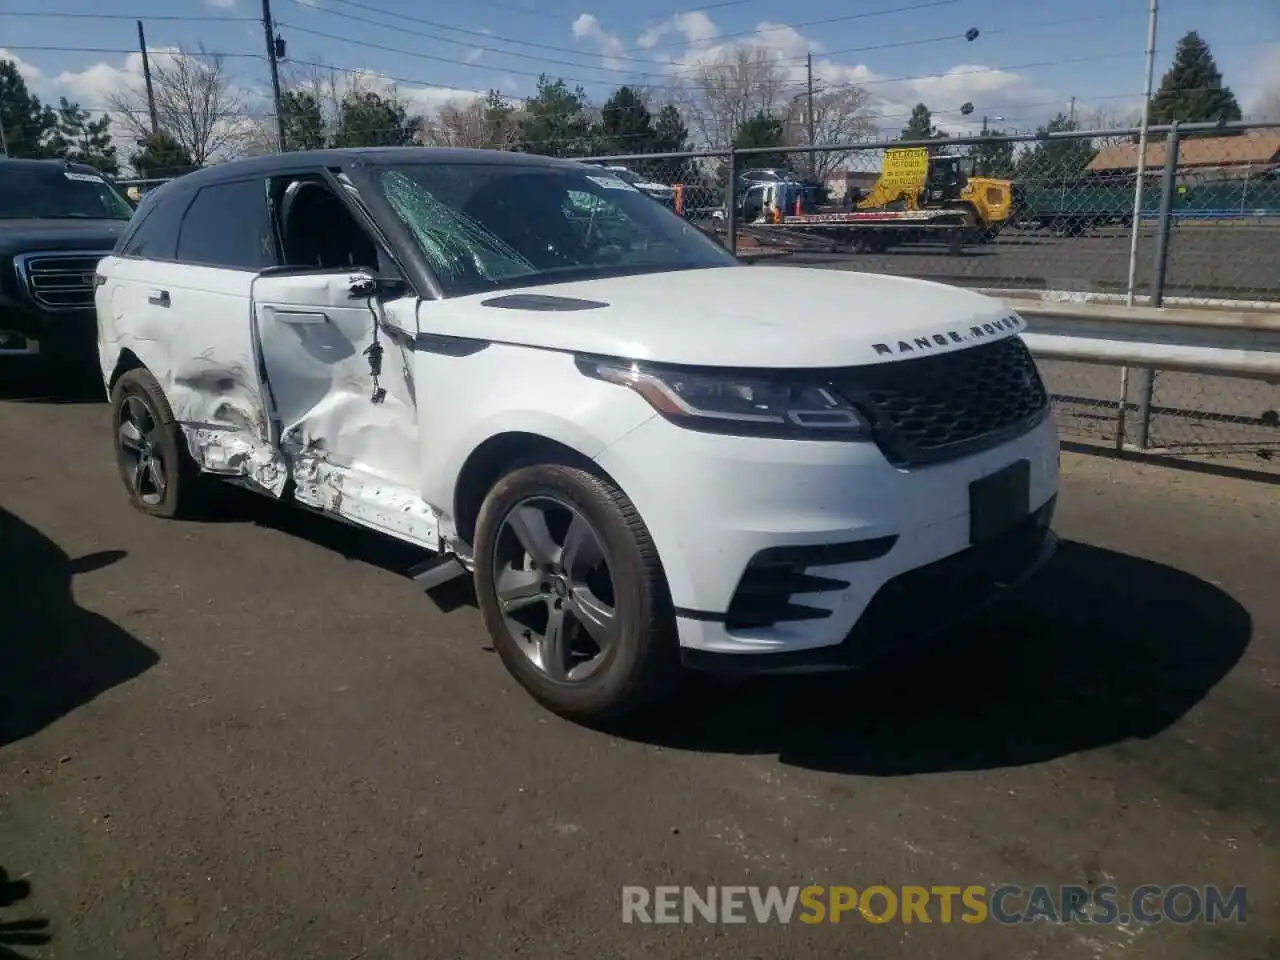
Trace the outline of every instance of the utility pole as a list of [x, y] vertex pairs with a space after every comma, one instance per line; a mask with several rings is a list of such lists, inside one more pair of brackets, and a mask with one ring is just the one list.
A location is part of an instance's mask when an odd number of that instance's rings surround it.
[[138, 19], [137, 24], [139, 47], [143, 67], [144, 79], [151, 125], [151, 135], [154, 136], [160, 132], [155, 98], [149, 59], [149, 55], [146, 43], [143, 22]]
[[262, 19], [272, 88], [277, 137], [277, 148], [280, 153], [286, 150], [285, 138], [285, 129], [279, 78], [277, 45], [269, 0], [262, 0]]
[[1069, 112], [1069, 121], [1071, 129], [1075, 129], [1076, 109], [1076, 97], [1072, 96], [1070, 99]]
[[4, 129], [3, 120], [3, 116], [0, 114], [0, 155], [8, 156], [7, 141]]
[[807, 56], [807, 124], [809, 145], [812, 146], [816, 144], [814, 121], [814, 90], [812, 56], [810, 52]]

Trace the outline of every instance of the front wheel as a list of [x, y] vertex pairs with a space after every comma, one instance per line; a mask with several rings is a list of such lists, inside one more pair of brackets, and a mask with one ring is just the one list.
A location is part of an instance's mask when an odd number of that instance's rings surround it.
[[562, 716], [581, 721], [601, 721], [627, 714], [667, 693], [679, 674], [678, 642], [669, 591], [653, 541], [630, 500], [612, 483], [586, 470], [558, 463], [517, 468], [502, 478], [489, 493], [481, 509], [477, 527], [475, 565], [477, 595], [486, 626], [507, 669], [538, 701]]

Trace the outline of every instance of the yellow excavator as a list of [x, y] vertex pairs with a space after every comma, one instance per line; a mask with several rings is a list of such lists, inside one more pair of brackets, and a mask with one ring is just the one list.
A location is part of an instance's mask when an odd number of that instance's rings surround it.
[[983, 240], [991, 240], [1015, 213], [1015, 190], [1011, 180], [975, 176], [974, 158], [949, 154], [930, 154], [928, 147], [886, 148], [883, 169], [877, 181], [866, 194], [855, 199], [852, 207], [858, 211], [923, 210], [956, 210], [965, 212]]

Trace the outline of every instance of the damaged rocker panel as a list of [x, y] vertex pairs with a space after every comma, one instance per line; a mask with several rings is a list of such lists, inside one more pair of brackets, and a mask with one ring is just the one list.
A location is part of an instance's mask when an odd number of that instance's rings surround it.
[[185, 437], [189, 453], [201, 470], [216, 475], [243, 478], [277, 498], [282, 495], [289, 476], [288, 466], [283, 457], [273, 448], [254, 437], [246, 429], [213, 424], [184, 422], [180, 424]]

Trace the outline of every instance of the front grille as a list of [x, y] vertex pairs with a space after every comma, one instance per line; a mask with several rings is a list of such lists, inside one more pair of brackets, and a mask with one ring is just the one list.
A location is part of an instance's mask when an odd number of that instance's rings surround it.
[[836, 376], [834, 387], [872, 416], [875, 438], [888, 459], [898, 466], [928, 464], [958, 458], [998, 444], [1038, 423], [1049, 411], [1049, 399], [1030, 352], [1019, 336], [1014, 336], [953, 352], [843, 371]]
[[31, 298], [42, 307], [52, 310], [84, 309], [92, 307], [94, 300], [94, 276], [97, 265], [106, 253], [55, 253], [23, 254], [14, 259], [19, 277]]

